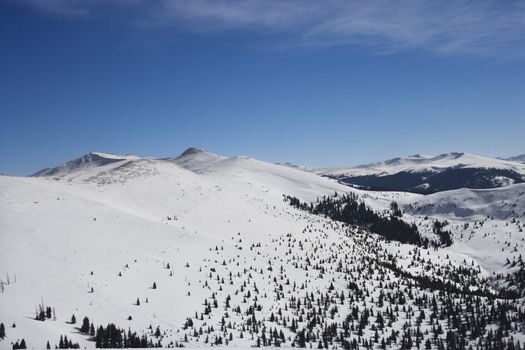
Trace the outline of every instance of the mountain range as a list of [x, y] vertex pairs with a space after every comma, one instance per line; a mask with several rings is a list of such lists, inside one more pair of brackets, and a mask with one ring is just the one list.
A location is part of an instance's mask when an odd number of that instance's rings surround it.
[[[26, 177], [0, 176], [0, 323], [5, 327], [0, 349], [10, 349], [24, 341], [29, 348], [62, 347], [199, 347], [290, 347], [368, 349], [466, 348], [480, 344], [491, 349], [514, 349], [524, 342], [524, 260], [525, 184], [523, 180], [523, 164], [458, 153], [434, 157], [419, 155], [354, 168], [320, 169], [274, 164], [243, 156], [227, 157], [192, 147], [175, 157], [157, 158], [94, 152]], [[369, 190], [369, 185], [346, 183], [345, 177], [440, 173], [451, 169], [475, 169], [473, 177], [480, 176], [482, 168], [506, 172], [475, 184], [489, 183], [485, 188], [440, 189], [426, 195], [414, 191]], [[406, 243], [402, 232], [418, 237], [413, 243]]]
[[374, 190], [405, 191], [426, 194], [462, 188], [471, 188], [476, 189], [500, 187], [525, 182], [525, 164], [518, 162], [519, 156], [508, 160], [495, 159], [464, 153], [457, 152], [431, 156], [418, 154], [401, 158], [394, 158], [381, 162], [347, 168], [310, 169], [315, 173], [332, 178], [347, 184]]

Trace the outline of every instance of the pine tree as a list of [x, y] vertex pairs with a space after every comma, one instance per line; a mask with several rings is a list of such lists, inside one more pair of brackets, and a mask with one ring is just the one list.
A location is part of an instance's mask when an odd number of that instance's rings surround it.
[[153, 289], [157, 289], [156, 281], [155, 283], [154, 281], [152, 288]]
[[85, 334], [87, 334], [89, 331], [90, 325], [88, 317], [84, 317], [80, 331]]
[[0, 339], [4, 339], [5, 337], [5, 327], [3, 323], [0, 323]]
[[73, 324], [76, 324], [76, 318], [74, 314], [73, 314], [71, 318], [71, 322], [69, 323]]
[[27, 348], [26, 344], [25, 339], [22, 339], [19, 346], [19, 349], [27, 349]]
[[51, 347], [49, 341], [47, 341], [46, 348], [47, 349], [51, 349]]

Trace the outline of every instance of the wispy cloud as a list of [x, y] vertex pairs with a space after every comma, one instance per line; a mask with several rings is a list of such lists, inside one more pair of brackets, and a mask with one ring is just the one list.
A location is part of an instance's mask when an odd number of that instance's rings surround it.
[[466, 54], [525, 59], [525, 0], [463, 0], [447, 1], [425, 0], [290, 0], [286, 1], [280, 0], [15, 0], [28, 7], [57, 15], [86, 17], [106, 15], [123, 17], [140, 25], [168, 27], [175, 26], [204, 34], [226, 33], [231, 30], [243, 30], [282, 35], [290, 45], [319, 46], [349, 45], [356, 44], [369, 46], [378, 52], [393, 52], [411, 49], [421, 49], [444, 55]]

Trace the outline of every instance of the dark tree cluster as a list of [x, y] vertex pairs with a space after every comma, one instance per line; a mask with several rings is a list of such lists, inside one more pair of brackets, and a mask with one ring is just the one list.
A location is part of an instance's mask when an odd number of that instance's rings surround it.
[[72, 340], [67, 338], [67, 335], [62, 336], [61, 334], [60, 339], [58, 344], [58, 348], [61, 349], [79, 349], [80, 347], [78, 343], [73, 343]]
[[380, 215], [370, 208], [353, 193], [345, 194], [341, 196], [336, 193], [334, 197], [324, 196], [315, 203], [308, 204], [302, 202], [297, 198], [290, 196], [285, 196], [285, 200], [297, 208], [308, 211], [314, 214], [322, 214], [334, 220], [357, 226], [363, 227], [389, 240], [421, 246], [427, 246], [429, 242], [427, 239], [422, 238], [415, 224], [409, 224], [399, 218], [401, 214], [396, 204], [392, 215], [386, 216]]
[[50, 318], [56, 319], [55, 313], [55, 309], [49, 306], [45, 306], [43, 302], [36, 307], [35, 308], [35, 320], [44, 321], [47, 319], [52, 319]]
[[445, 221], [442, 222], [438, 220], [435, 220], [433, 224], [433, 231], [439, 238], [441, 245], [445, 247], [452, 245], [453, 242], [451, 233], [449, 230], [445, 230], [444, 228], [448, 223]]
[[27, 347], [26, 343], [24, 339], [23, 338], [20, 342], [18, 341], [15, 342], [12, 347], [13, 350], [20, 349], [27, 349]]
[[82, 324], [82, 325], [80, 328], [80, 332], [86, 335], [95, 336], [95, 329], [93, 323], [90, 323], [89, 319], [88, 317], [84, 317]]
[[117, 327], [113, 324], [109, 324], [105, 327], [99, 326], [96, 332], [95, 339], [97, 349], [98, 348], [147, 348], [162, 347], [160, 340], [155, 343], [145, 335], [140, 336], [135, 332], [131, 332], [131, 330], [126, 331]]
[[507, 264], [512, 268], [514, 268], [514, 270], [506, 274], [505, 276], [501, 274], [497, 274], [494, 278], [494, 283], [498, 283], [498, 281], [503, 280], [507, 283], [510, 287], [501, 292], [506, 294], [506, 296], [510, 298], [520, 298], [525, 297], [525, 263], [520, 255], [516, 261], [508, 262]]

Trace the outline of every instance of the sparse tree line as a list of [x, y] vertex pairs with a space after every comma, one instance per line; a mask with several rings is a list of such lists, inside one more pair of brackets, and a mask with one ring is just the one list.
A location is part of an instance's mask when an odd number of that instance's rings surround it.
[[284, 196], [284, 200], [288, 202], [293, 206], [311, 213], [324, 215], [334, 220], [348, 224], [362, 227], [385, 238], [385, 239], [425, 247], [431, 245], [435, 247], [440, 246], [448, 246], [452, 244], [451, 232], [443, 229], [446, 224], [436, 220], [434, 223], [434, 233], [439, 237], [439, 242], [432, 241], [421, 236], [417, 227], [414, 223], [410, 224], [401, 219], [402, 213], [395, 201], [391, 203], [390, 209], [390, 215], [382, 215], [376, 212], [368, 206], [354, 193], [339, 195], [335, 192], [334, 196], [324, 196], [313, 203], [301, 202], [298, 198], [288, 195]]

